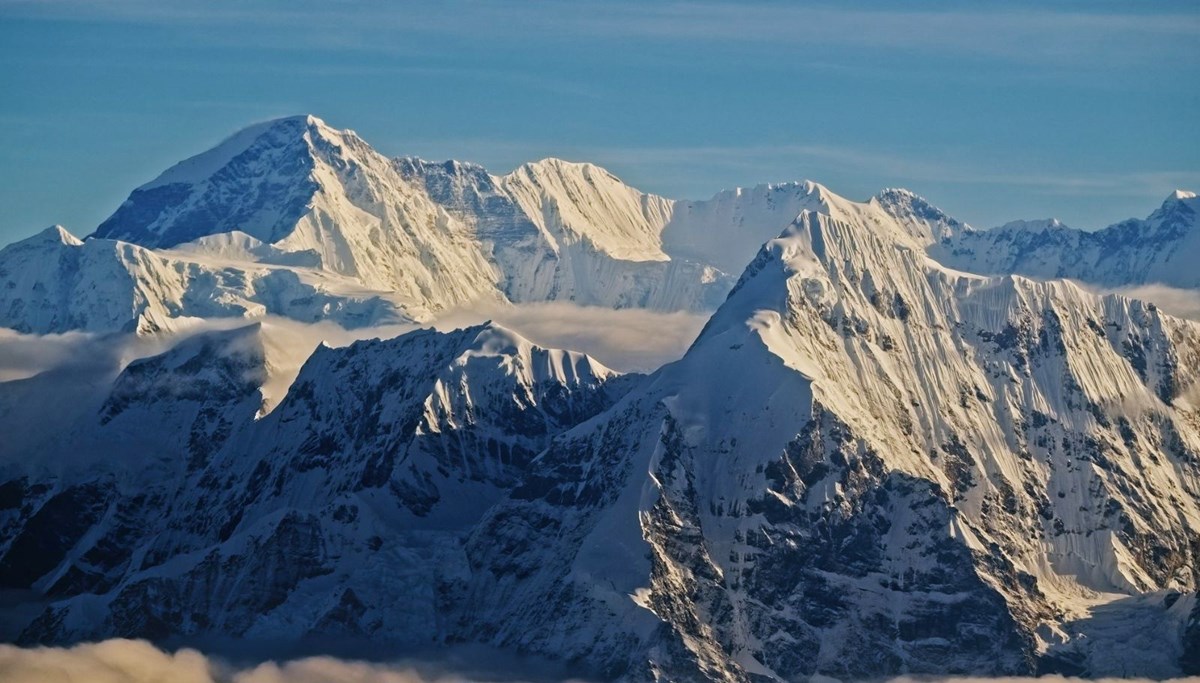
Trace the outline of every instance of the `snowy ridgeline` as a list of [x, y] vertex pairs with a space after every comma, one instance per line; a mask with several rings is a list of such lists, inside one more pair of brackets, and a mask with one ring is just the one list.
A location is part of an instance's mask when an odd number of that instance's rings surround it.
[[778, 235], [801, 211], [852, 210], [867, 223], [899, 226], [945, 264], [971, 272], [1074, 278], [1110, 287], [1153, 283], [1193, 289], [1198, 283], [1186, 263], [1200, 245], [1192, 245], [1197, 203], [1193, 195], [1177, 193], [1146, 221], [1127, 221], [1099, 233], [1082, 233], [1047, 221], [1013, 224], [991, 231], [975, 231], [905, 190], [887, 190], [863, 204], [850, 202], [809, 181], [725, 191], [706, 201], [674, 201], [637, 191], [595, 165], [546, 159], [498, 177], [473, 164], [384, 157], [351, 131], [335, 130], [314, 117], [292, 117], [250, 127], [210, 151], [181, 163], [139, 188], [83, 243], [58, 226], [0, 251], [0, 325], [26, 332], [174, 330], [197, 318], [279, 315], [301, 321], [332, 320], [347, 328], [399, 321], [426, 322], [451, 309], [508, 302], [571, 301], [581, 305], [709, 312], [718, 306], [761, 243]]
[[1137, 300], [1088, 292], [1060, 275], [1114, 288], [1154, 282], [1195, 289], [1178, 261], [1191, 251], [1198, 200], [1178, 192], [1149, 218], [1086, 234], [1044, 220], [977, 232], [902, 189], [853, 203], [809, 182], [724, 192], [705, 202], [675, 202], [637, 192], [596, 166], [545, 160], [498, 178], [473, 165], [383, 158], [354, 135], [304, 117], [253, 127], [141, 188], [85, 242], [57, 228], [0, 251], [0, 314], [22, 332], [130, 330], [148, 341], [197, 319], [279, 316], [353, 326], [432, 319], [460, 305], [564, 299], [594, 305], [716, 311], [683, 357], [647, 376], [618, 374], [583, 354], [541, 347], [495, 323], [317, 348], [290, 381], [285, 351], [260, 323], [201, 333], [130, 362], [123, 350], [87, 373], [70, 364], [0, 386], [0, 470], [0, 586], [30, 596], [4, 607], [3, 638], [27, 644], [133, 637], [161, 640], [219, 636], [253, 642], [372, 642], [401, 652], [470, 643], [556, 660], [583, 678], [636, 680], [802, 680], [815, 675], [854, 679], [903, 674], [1172, 676], [1200, 671], [1200, 326]]

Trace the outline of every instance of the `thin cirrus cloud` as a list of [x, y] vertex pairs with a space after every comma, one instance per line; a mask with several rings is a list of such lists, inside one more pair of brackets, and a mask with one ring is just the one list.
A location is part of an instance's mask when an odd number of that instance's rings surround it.
[[[1033, 6], [999, 9], [982, 6], [960, 6], [902, 11], [891, 9], [850, 9], [828, 4], [697, 2], [632, 3], [587, 1], [580, 3], [454, 1], [425, 6], [406, 6], [402, 13], [383, 3], [289, 3], [286, 8], [222, 1], [199, 5], [178, 0], [117, 0], [100, 4], [79, 0], [10, 0], [0, 4], [0, 13], [36, 18], [190, 25], [202, 28], [216, 26], [263, 27], [283, 31], [308, 26], [322, 26], [326, 30], [306, 35], [305, 46], [393, 52], [408, 49], [394, 36], [415, 33], [503, 38], [503, 32], [539, 36], [542, 40], [581, 39], [709, 42], [806, 49], [820, 45], [944, 54], [948, 52], [1028, 63], [1071, 63], [1087, 67], [1144, 61], [1170, 54], [1193, 61], [1200, 59], [1200, 48], [1194, 38], [1200, 31], [1200, 17], [1190, 12], [1087, 9], [1047, 9]], [[295, 49], [295, 42], [282, 41], [277, 47]], [[363, 41], [371, 35], [392, 40]]]

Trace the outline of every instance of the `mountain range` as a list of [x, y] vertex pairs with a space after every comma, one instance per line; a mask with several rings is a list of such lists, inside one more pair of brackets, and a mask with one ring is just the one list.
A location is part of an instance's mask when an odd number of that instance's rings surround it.
[[[0, 250], [0, 324], [24, 335], [76, 332], [111, 338], [169, 339], [158, 352], [130, 359], [118, 352], [86, 374], [73, 365], [0, 384], [0, 432], [20, 435], [0, 444], [0, 587], [9, 591], [0, 636], [25, 644], [60, 644], [118, 636], [173, 642], [216, 636], [247, 641], [360, 640], [397, 653], [472, 643], [558, 661], [589, 680], [860, 680], [902, 674], [1144, 676], [1200, 673], [1200, 325], [1146, 302], [1092, 291], [1151, 284], [1200, 289], [1187, 264], [1199, 255], [1196, 195], [1177, 190], [1149, 217], [1086, 233], [1045, 219], [977, 231], [907, 190], [891, 189], [858, 203], [809, 181], [758, 186], [685, 202], [639, 192], [598, 166], [546, 159], [497, 177], [476, 164], [384, 157], [357, 136], [307, 115], [255, 125], [141, 186], [84, 241], [57, 226]], [[645, 375], [620, 373], [581, 353], [541, 346], [496, 323], [318, 347], [293, 377], [283, 377], [268, 315], [368, 330], [386, 323], [430, 324], [456, 309], [546, 302], [706, 313], [708, 322], [682, 358]]]

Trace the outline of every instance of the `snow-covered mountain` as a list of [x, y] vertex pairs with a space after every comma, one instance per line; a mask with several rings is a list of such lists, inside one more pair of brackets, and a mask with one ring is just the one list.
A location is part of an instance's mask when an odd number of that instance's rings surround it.
[[[87, 240], [56, 227], [0, 250], [0, 324], [26, 333], [89, 331], [95, 354], [0, 386], [0, 637], [27, 643], [62, 643], [115, 636], [318, 643], [360, 640], [396, 652], [470, 643], [556, 659], [593, 680], [803, 681], [817, 675], [856, 680], [898, 674], [1041, 674], [1169, 676], [1200, 673], [1200, 325], [1137, 300], [1085, 291], [1060, 275], [1110, 287], [1144, 283], [1200, 288], [1185, 266], [1196, 249], [1196, 196], [1178, 192], [1149, 218], [1086, 234], [1052, 221], [1024, 221], [978, 232], [909, 191], [891, 189], [858, 203], [809, 181], [731, 190], [704, 201], [675, 201], [640, 192], [594, 165], [547, 159], [498, 176], [475, 164], [383, 157], [354, 134], [305, 116], [256, 125], [140, 188]], [[273, 315], [350, 327], [432, 319], [460, 305], [559, 301], [618, 307], [716, 311], [685, 356], [648, 376], [619, 375], [581, 353], [540, 347], [496, 324], [316, 348], [299, 370], [280, 321], [216, 322]]]
[[[456, 162], [434, 164], [413, 158], [386, 159], [351, 131], [335, 130], [313, 116], [282, 119], [251, 127], [209, 151], [180, 163], [139, 189], [95, 232], [94, 237], [124, 240], [155, 249], [202, 242], [188, 252], [231, 254], [222, 235], [244, 234], [270, 248], [277, 264], [287, 260], [347, 278], [398, 303], [411, 319], [428, 320], [439, 311], [484, 301], [572, 300], [582, 304], [696, 310], [715, 308], [733, 280], [708, 264], [673, 260], [662, 248], [660, 234], [671, 215], [672, 201], [632, 189], [599, 167], [550, 159], [524, 165], [506, 176], [494, 176], [478, 166]], [[253, 250], [241, 250], [239, 256], [262, 260]]]
[[[711, 200], [680, 202], [637, 191], [598, 166], [546, 158], [499, 177], [476, 165], [458, 162], [433, 163], [410, 157], [387, 159], [351, 131], [334, 129], [313, 116], [280, 119], [250, 127], [203, 154], [184, 161], [138, 189], [87, 239], [125, 256], [116, 264], [64, 256], [61, 248], [0, 253], [0, 275], [26, 270], [36, 275], [8, 278], [0, 303], [5, 325], [28, 332], [135, 329], [145, 332], [179, 327], [176, 318], [276, 314], [307, 321], [327, 309], [327, 317], [352, 326], [392, 319], [428, 321], [450, 308], [510, 301], [518, 303], [565, 300], [587, 305], [697, 311], [716, 309], [759, 244], [776, 235], [803, 209], [819, 210], [827, 201], [846, 202], [815, 183], [785, 183], [719, 193]], [[74, 290], [90, 290], [96, 280], [104, 299], [72, 308]], [[48, 295], [38, 277], [72, 262], [70, 277], [59, 277]], [[894, 213], [902, 223], [917, 225], [908, 214]], [[44, 234], [29, 242], [50, 242]], [[129, 274], [111, 278], [114, 268]]]
[[[175, 329], [188, 317], [282, 315], [304, 321], [325, 317], [353, 327], [389, 320], [429, 321], [456, 307], [563, 300], [589, 305], [699, 311], [716, 309], [759, 244], [775, 236], [803, 210], [828, 211], [831, 203], [875, 221], [898, 224], [944, 264], [970, 272], [1073, 278], [1111, 287], [1155, 283], [1192, 288], [1199, 284], [1186, 265], [1194, 252], [1195, 196], [1179, 191], [1145, 221], [1127, 221], [1096, 233], [1068, 230], [1055, 221], [1016, 222], [988, 231], [973, 230], [907, 190], [886, 190], [866, 203], [849, 202], [812, 181], [729, 190], [702, 201], [674, 201], [635, 190], [598, 166], [546, 158], [499, 177], [474, 164], [385, 157], [351, 131], [334, 129], [311, 115], [256, 124], [138, 188], [82, 246], [58, 227], [0, 251], [0, 324], [23, 331]], [[43, 274], [61, 271], [64, 275], [43, 283]]]
[[278, 408], [256, 421], [262, 348], [251, 329], [206, 336], [126, 369], [96, 413], [97, 433], [161, 413], [168, 430], [195, 436], [146, 457], [157, 463], [134, 476], [94, 465], [48, 473], [15, 452], [4, 459], [6, 508], [0, 574], [8, 588], [41, 590], [50, 600], [20, 631], [25, 643], [111, 636], [231, 635], [247, 639], [319, 637], [365, 638], [407, 648], [471, 641], [571, 661], [585, 674], [605, 679], [797, 680], [816, 674], [855, 678], [902, 673], [1172, 675], [1191, 670], [1199, 629], [1200, 447], [1200, 326], [1120, 296], [1095, 296], [1069, 283], [971, 275], [943, 267], [924, 255], [928, 235], [872, 203], [851, 203], [825, 191], [821, 212], [807, 210], [760, 251], [685, 357], [647, 378], [621, 378], [582, 355], [537, 348], [510, 331], [487, 325], [446, 334], [430, 331], [315, 352]]
[[1130, 219], [1098, 231], [1090, 232], [1068, 228], [1057, 220], [1017, 221], [986, 231], [964, 230], [948, 236], [930, 249], [930, 254], [946, 265], [968, 271], [988, 274], [1017, 273], [1038, 278], [1070, 278], [1105, 287], [1158, 284], [1187, 289], [1200, 289], [1200, 274], [1194, 265], [1200, 253], [1200, 202], [1194, 193], [1179, 190], [1168, 196], [1161, 207], [1144, 220]]
[[428, 312], [476, 301], [491, 294], [496, 276], [468, 230], [445, 214], [426, 194], [402, 179], [388, 158], [378, 153], [351, 131], [335, 130], [311, 115], [277, 120], [244, 130], [213, 149], [174, 166], [152, 182], [133, 191], [128, 200], [98, 228], [94, 236], [129, 241], [149, 247], [172, 247], [210, 235], [240, 231], [285, 253], [311, 253], [321, 269], [349, 277], [367, 289], [391, 292], [403, 302], [413, 318], [427, 318]]
[[[467, 547], [477, 573], [463, 586], [461, 629], [492, 643], [589, 660], [599, 671], [643, 679], [798, 680], [814, 674], [859, 678], [904, 672], [998, 674], [1057, 670], [1088, 674], [1177, 675], [1186, 622], [1195, 617], [1200, 513], [1200, 445], [1196, 398], [1200, 327], [1126, 298], [1093, 296], [1068, 283], [971, 276], [943, 269], [922, 256], [921, 242], [841, 214], [804, 213], [786, 233], [766, 246], [683, 360], [666, 367], [602, 417], [562, 435], [542, 456], [536, 474], [486, 517]], [[1157, 624], [1152, 635], [1109, 628], [1116, 617]]]
[[[184, 249], [179, 252], [153, 250], [125, 242], [94, 238], [82, 241], [57, 225], [32, 237], [0, 249], [0, 325], [22, 332], [42, 334], [75, 330], [94, 332], [128, 331], [150, 333], [180, 329], [196, 318], [255, 317], [272, 314], [309, 322], [328, 319], [349, 329], [407, 319], [391, 298], [365, 290], [342, 277], [314, 270], [235, 259], [199, 257]], [[219, 255], [229, 255], [232, 239], [206, 238], [192, 246], [196, 249], [212, 249]], [[246, 236], [241, 246], [267, 261], [288, 259], [261, 248], [262, 244]]]
[[[370, 632], [390, 640], [429, 641], [438, 633], [439, 585], [451, 572], [467, 570], [459, 538], [485, 510], [516, 484], [550, 437], [610, 407], [638, 379], [621, 376], [582, 354], [538, 347], [509, 330], [490, 324], [444, 333], [426, 330], [314, 352], [278, 409], [255, 421], [268, 359], [258, 325], [197, 335], [159, 356], [132, 363], [120, 374], [89, 423], [42, 447], [46, 457], [31, 461], [19, 450], [0, 449], [4, 499], [0, 579], [6, 589], [36, 589], [54, 600], [24, 631], [24, 640], [62, 640], [116, 633], [142, 637], [197, 634], [274, 638], [317, 632], [348, 635]], [[106, 452], [124, 442], [126, 457], [113, 459]]]

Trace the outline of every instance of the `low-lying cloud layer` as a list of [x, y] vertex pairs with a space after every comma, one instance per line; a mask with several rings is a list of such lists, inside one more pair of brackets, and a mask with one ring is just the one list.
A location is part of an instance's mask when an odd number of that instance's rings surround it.
[[708, 319], [708, 314], [680, 312], [660, 312], [641, 309], [614, 309], [553, 302], [457, 311], [442, 317], [435, 324], [440, 330], [478, 323], [489, 319], [516, 331], [535, 343], [543, 346], [580, 351], [588, 354], [615, 370], [649, 372], [682, 356]]
[[[452, 673], [431, 674], [408, 664], [390, 664], [343, 660], [330, 657], [314, 657], [279, 663], [269, 662], [243, 667], [234, 667], [189, 648], [167, 653], [144, 641], [114, 639], [98, 643], [77, 645], [69, 648], [40, 648], [26, 649], [0, 644], [0, 680], [10, 683], [452, 683], [484, 682], [490, 679], [462, 676]], [[891, 683], [1078, 683], [1086, 679], [1044, 676], [1038, 678], [1006, 677], [989, 678], [981, 677], [903, 677], [892, 679]], [[1091, 683], [1148, 683], [1148, 679], [1092, 679]], [[1173, 679], [1195, 683], [1199, 677]], [[833, 682], [837, 680], [821, 677], [822, 681]]]
[[[280, 396], [319, 343], [340, 347], [361, 339], [391, 338], [420, 328], [419, 324], [393, 325], [347, 330], [331, 322], [303, 323], [275, 316], [258, 319], [228, 318], [200, 321], [177, 333], [141, 337], [115, 334], [103, 335], [76, 332], [47, 335], [27, 335], [0, 328], [0, 382], [23, 379], [64, 366], [112, 366], [115, 371], [132, 360], [161, 353], [188, 336], [198, 333], [230, 329], [260, 322], [272, 367], [272, 379], [265, 391], [272, 399]], [[492, 320], [516, 331], [539, 345], [586, 352], [615, 370], [648, 372], [682, 356], [705, 322], [708, 316], [690, 313], [667, 313], [636, 309], [617, 310], [560, 303], [546, 303], [451, 311], [431, 324], [442, 331]]]
[[[198, 321], [175, 333], [152, 335], [71, 333], [52, 335], [25, 335], [0, 328], [0, 427], [11, 429], [36, 421], [40, 430], [22, 430], [0, 442], [0, 454], [25, 452], [34, 447], [41, 435], [69, 429], [80, 420], [93, 419], [118, 374], [131, 361], [160, 354], [196, 334], [262, 324], [260, 339], [265, 349], [267, 377], [262, 389], [264, 414], [281, 402], [305, 362], [320, 343], [339, 348], [360, 339], [391, 338], [418, 329], [419, 325], [407, 324], [347, 330], [331, 322], [305, 323], [276, 317], [256, 319], [229, 318]], [[567, 303], [552, 303], [453, 311], [432, 324], [443, 331], [493, 320], [518, 332], [538, 345], [586, 352], [614, 370], [648, 372], [681, 357], [706, 320], [706, 315], [583, 307]]]
[[1159, 284], [1149, 284], [1109, 289], [1092, 289], [1101, 293], [1111, 293], [1130, 298], [1153, 303], [1169, 314], [1179, 317], [1200, 321], [1200, 291], [1176, 288]]
[[68, 648], [47, 648], [25, 649], [0, 644], [0, 679], [9, 683], [429, 683], [465, 683], [467, 679], [456, 677], [428, 677], [402, 665], [373, 664], [322, 657], [307, 658], [283, 663], [268, 662], [242, 669], [235, 668], [190, 649], [183, 649], [173, 653], [165, 652], [144, 641], [115, 639], [93, 644], [83, 644]]

